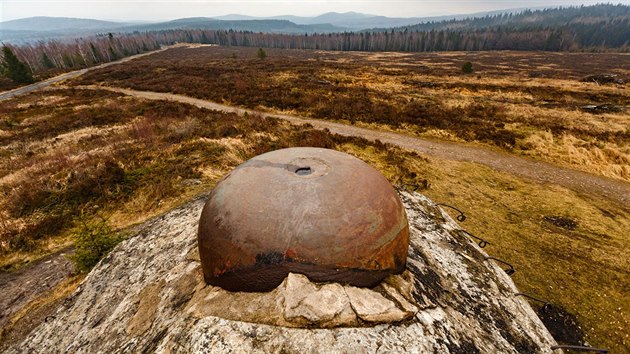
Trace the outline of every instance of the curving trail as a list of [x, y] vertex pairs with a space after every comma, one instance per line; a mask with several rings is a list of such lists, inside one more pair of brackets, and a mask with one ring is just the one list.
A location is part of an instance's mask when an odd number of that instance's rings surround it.
[[398, 133], [374, 130], [338, 123], [289, 115], [268, 113], [234, 107], [181, 95], [102, 86], [79, 86], [76, 88], [97, 89], [107, 90], [135, 97], [153, 100], [167, 100], [190, 104], [202, 108], [227, 112], [257, 114], [284, 119], [294, 124], [310, 124], [319, 129], [328, 129], [332, 132], [342, 135], [363, 137], [369, 140], [377, 140], [399, 146], [403, 148], [450, 160], [474, 162], [488, 166], [497, 170], [542, 183], [556, 184], [578, 192], [602, 197], [619, 203], [623, 206], [630, 206], [630, 183], [588, 173], [557, 166], [549, 163], [516, 156], [486, 148], [448, 142], [431, 141]]
[[[474, 162], [488, 166], [497, 170], [542, 183], [556, 184], [581, 193], [602, 197], [628, 207], [630, 203], [630, 183], [558, 166], [549, 163], [516, 156], [507, 153], [486, 148], [455, 143], [426, 140], [398, 133], [379, 131], [343, 124], [283, 114], [272, 114], [229, 106], [181, 95], [101, 86], [79, 86], [80, 88], [108, 90], [151, 100], [167, 100], [190, 104], [199, 107], [226, 112], [245, 113], [257, 113], [283, 119], [295, 124], [310, 124], [319, 129], [327, 129], [340, 135], [361, 137], [371, 140], [377, 140], [399, 146], [403, 148], [450, 160]], [[56, 83], [79, 76], [88, 71], [124, 62], [163, 51], [173, 46], [169, 46], [156, 51], [141, 54], [93, 67], [63, 74], [39, 83], [0, 93], [0, 100], [8, 99], [12, 97], [48, 87]], [[184, 44], [176, 44], [175, 46], [187, 46]]]
[[161, 49], [124, 58], [116, 61], [105, 63], [92, 67], [64, 73], [46, 80], [0, 93], [0, 101], [48, 87], [59, 82], [77, 77], [89, 71], [106, 67], [113, 65], [123, 63], [138, 58], [150, 55], [164, 51], [175, 46], [163, 46]]

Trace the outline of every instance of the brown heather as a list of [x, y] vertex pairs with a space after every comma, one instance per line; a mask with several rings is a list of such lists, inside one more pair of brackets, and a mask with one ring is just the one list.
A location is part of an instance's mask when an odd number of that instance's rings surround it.
[[[95, 71], [74, 81], [76, 85], [99, 84], [143, 90], [176, 93], [244, 107], [286, 112], [317, 118], [342, 121], [363, 125], [376, 125], [425, 137], [440, 137], [495, 146], [515, 153], [614, 178], [630, 181], [630, 115], [627, 110], [630, 100], [630, 87], [618, 84], [604, 85], [579, 80], [590, 74], [607, 72], [630, 78], [630, 54], [523, 52], [374, 53], [268, 49], [268, 57], [263, 61], [256, 58], [256, 48], [199, 47], [174, 49], [126, 64]], [[583, 111], [581, 107], [587, 105], [612, 105], [611, 112], [596, 114]], [[461, 74], [461, 65], [469, 61], [475, 65], [475, 75]]]

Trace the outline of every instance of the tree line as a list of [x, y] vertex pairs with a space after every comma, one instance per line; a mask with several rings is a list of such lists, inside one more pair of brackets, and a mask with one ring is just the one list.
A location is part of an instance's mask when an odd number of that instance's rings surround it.
[[[493, 14], [489, 14], [485, 16], [439, 21], [433, 21], [396, 28], [396, 32], [407, 30], [417, 32], [422, 31], [454, 29], [467, 30], [467, 31], [492, 28], [501, 26], [516, 29], [526, 29], [534, 27], [557, 28], [569, 25], [595, 23], [600, 24], [630, 18], [630, 6], [620, 4], [616, 5], [608, 4], [599, 4], [591, 6], [576, 6], [534, 10], [527, 9], [522, 11]], [[380, 29], [381, 33], [387, 29]]]
[[10, 49], [28, 67], [31, 72], [39, 72], [49, 69], [69, 69], [82, 68], [116, 60], [128, 56], [159, 49], [161, 44], [156, 41], [152, 33], [139, 33], [115, 35], [111, 33], [84, 39], [75, 39], [71, 41], [61, 41], [57, 40], [43, 41], [22, 45], [5, 45], [4, 47]]
[[[352, 32], [325, 34], [303, 35], [264, 34], [260, 33], [228, 31], [184, 31], [183, 38], [188, 41], [226, 46], [247, 46], [292, 49], [307, 49], [341, 51], [388, 51], [411, 52], [516, 50], [529, 51], [537, 50], [546, 51], [607, 51], [630, 52], [630, 19], [620, 23], [616, 23], [608, 27], [581, 26], [575, 30], [566, 28], [511, 29], [501, 27], [484, 30], [469, 31], [449, 30], [435, 30], [419, 32], [406, 31], [366, 32], [356, 33]], [[625, 32], [626, 37], [612, 37]]]

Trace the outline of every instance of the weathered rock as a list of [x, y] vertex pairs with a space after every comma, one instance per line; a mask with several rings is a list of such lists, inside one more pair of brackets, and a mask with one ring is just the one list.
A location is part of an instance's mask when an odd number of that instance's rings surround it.
[[[66, 249], [65, 250], [47, 257], [36, 263], [25, 267], [16, 271], [8, 272], [0, 271], [0, 314], [0, 331], [10, 322], [11, 318], [28, 304], [43, 293], [52, 289], [65, 279], [70, 274], [74, 271], [74, 267], [71, 261], [66, 257], [66, 253], [71, 250]], [[37, 286], [31, 286], [33, 282], [38, 282]]]
[[233, 293], [205, 284], [195, 252], [197, 222], [204, 200], [195, 200], [144, 225], [139, 234], [123, 242], [91, 272], [77, 290], [49, 321], [40, 325], [21, 344], [9, 348], [8, 352], [41, 353], [74, 352], [92, 353], [127, 352], [378, 352], [463, 352], [470, 353], [551, 352], [554, 341], [525, 299], [514, 296], [516, 289], [512, 281], [499, 267], [484, 259], [487, 255], [474, 244], [457, 233], [458, 225], [424, 196], [404, 192], [400, 194], [406, 208], [410, 226], [410, 244], [406, 272], [391, 276], [372, 290], [332, 284], [310, 283], [303, 275], [290, 274], [279, 287], [267, 293]]
[[349, 287], [346, 291], [353, 309], [360, 318], [369, 322], [395, 322], [403, 320], [405, 317], [405, 313], [397, 308], [393, 302], [385, 298], [380, 294], [372, 290], [363, 288]]
[[[186, 305], [185, 313], [196, 318], [211, 316], [234, 320], [288, 327], [314, 327], [327, 328], [343, 326], [359, 326], [370, 324], [397, 321], [411, 318], [416, 312], [406, 309], [402, 310], [376, 292], [368, 289], [360, 289], [335, 283], [325, 284], [311, 283], [306, 276], [292, 273], [277, 288], [270, 292], [253, 293], [249, 292], [228, 292], [219, 287], [207, 286], [202, 282], [199, 268], [196, 274], [187, 278], [195, 279], [197, 290], [190, 289], [188, 293], [195, 292]], [[141, 304], [133, 319], [140, 313], [144, 314], [144, 307]], [[373, 294], [357, 296], [357, 289], [365, 291], [361, 294]], [[371, 300], [374, 309], [365, 309]], [[155, 291], [154, 285], [149, 285], [150, 291]], [[394, 289], [397, 297], [403, 296]]]
[[626, 107], [617, 105], [611, 104], [604, 104], [600, 105], [584, 105], [579, 107], [583, 111], [595, 114], [612, 113], [617, 113], [621, 112], [625, 110], [625, 108]]
[[327, 284], [319, 288], [308, 280], [308, 278], [302, 275], [289, 274], [284, 283], [284, 318], [288, 321], [296, 323], [302, 323], [301, 319], [305, 319], [304, 324], [317, 324], [321, 327], [332, 327], [347, 324], [357, 324], [357, 316], [353, 311], [348, 297], [343, 287], [336, 283]]
[[617, 74], [607, 73], [603, 73], [605, 74], [599, 74], [589, 75], [585, 77], [580, 81], [585, 82], [592, 82], [600, 84], [607, 84], [611, 83], [616, 84], [624, 84], [626, 81], [621, 78], [619, 78]]
[[401, 310], [405, 312], [405, 316], [416, 314], [418, 311], [418, 307], [409, 302], [401, 293], [405, 291], [404, 287], [403, 289], [398, 289], [391, 285], [385, 282], [380, 285], [386, 293], [386, 295], [396, 301], [399, 306]]

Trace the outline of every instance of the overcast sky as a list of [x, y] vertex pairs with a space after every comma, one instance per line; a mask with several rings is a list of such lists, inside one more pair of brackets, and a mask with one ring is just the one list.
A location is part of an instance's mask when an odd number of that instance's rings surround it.
[[[395, 0], [391, 1], [357, 0], [334, 1], [318, 0], [299, 0], [287, 1], [265, 0], [239, 0], [235, 1], [193, 0], [181, 1], [113, 0], [0, 0], [0, 21], [36, 16], [75, 17], [114, 20], [167, 20], [185, 17], [209, 17], [235, 13], [256, 16], [290, 15], [311, 16], [333, 11], [338, 12], [352, 11], [394, 17], [418, 17], [470, 13], [493, 10], [529, 7], [567, 5], [588, 5], [605, 1], [535, 0], [528, 1], [494, 0], [479, 1], [471, 0]], [[618, 0], [613, 3], [630, 4], [630, 0]]]

